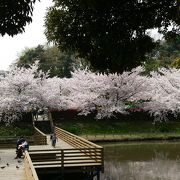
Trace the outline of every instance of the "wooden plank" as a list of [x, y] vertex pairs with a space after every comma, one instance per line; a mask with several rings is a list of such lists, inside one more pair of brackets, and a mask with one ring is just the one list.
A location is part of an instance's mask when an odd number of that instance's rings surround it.
[[46, 161], [42, 162], [33, 162], [33, 165], [37, 165], [50, 164], [57, 164], [62, 162], [60, 161]]
[[[24, 164], [22, 160], [21, 161], [19, 164], [17, 161], [17, 159], [14, 159], [15, 155], [15, 149], [0, 149], [0, 154], [1, 160], [0, 162], [1, 166], [5, 166], [4, 169], [0, 169], [0, 179], [5, 180], [27, 180], [24, 168]], [[7, 164], [8, 162], [9, 166]], [[18, 168], [15, 167], [18, 166]]]
[[[78, 163], [89, 163], [94, 162], [92, 163], [96, 162], [96, 161], [89, 159], [82, 160], [80, 159], [78, 160], [74, 160], [64, 161], [64, 164], [69, 164], [73, 163], [71, 164]], [[33, 162], [33, 165], [44, 164], [57, 164], [62, 162], [60, 161], [44, 161], [42, 162]]]
[[29, 151], [29, 154], [30, 156], [36, 154], [34, 155], [39, 154], [57, 154], [61, 152], [59, 151], [51, 151], [45, 150], [47, 151], [38, 151], [40, 152], [35, 151], [33, 152]]
[[25, 163], [24, 161], [25, 165], [25, 172], [28, 180], [39, 180], [39, 179], [33, 165], [30, 157], [27, 150], [26, 152], [25, 150], [25, 155], [24, 159]]
[[[100, 168], [101, 164], [102, 163], [92, 163], [88, 164], [89, 163], [85, 164], [68, 164], [63, 167], [87, 167], [91, 166], [94, 167], [95, 166], [99, 166]], [[42, 168], [61, 168], [61, 165], [49, 165], [45, 166], [41, 165], [39, 166], [35, 166], [35, 169]]]
[[92, 150], [101, 152], [102, 148], [81, 148], [71, 149], [67, 148], [69, 149], [65, 148], [57, 149], [58, 148], [54, 149], [49, 149], [51, 148], [47, 149], [31, 149], [29, 150], [29, 154], [33, 153], [34, 152], [41, 152], [39, 153], [44, 152], [61, 152], [61, 150], [68, 152], [78, 152], [84, 150], [90, 150], [88, 151]]

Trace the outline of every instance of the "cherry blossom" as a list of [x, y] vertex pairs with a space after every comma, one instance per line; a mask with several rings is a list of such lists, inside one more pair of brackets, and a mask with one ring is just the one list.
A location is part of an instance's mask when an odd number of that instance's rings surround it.
[[149, 98], [149, 94], [147, 92], [147, 97], [145, 97], [145, 91], [149, 91], [146, 89], [148, 88], [147, 83], [148, 78], [139, 74], [144, 70], [140, 66], [139, 68], [134, 69], [130, 72], [124, 72], [121, 74], [110, 74], [94, 73], [87, 70], [75, 71], [72, 77], [69, 81], [69, 86], [68, 88], [71, 92], [69, 96], [75, 107], [76, 108], [81, 111], [81, 114], [87, 114], [96, 111], [97, 113], [97, 118], [109, 117], [113, 115], [113, 113], [120, 113], [127, 114], [125, 102], [128, 100], [139, 100], [142, 98], [142, 94], [144, 94], [144, 98]]
[[[12, 121], [20, 116], [22, 112], [27, 112], [32, 111], [32, 109], [36, 107], [43, 108], [48, 108], [48, 110], [60, 110], [75, 109], [82, 114], [86, 115], [92, 113], [96, 114], [96, 118], [100, 118], [111, 117], [118, 113], [124, 114], [128, 114], [130, 110], [136, 111], [141, 110], [146, 111], [159, 120], [165, 119], [169, 113], [177, 114], [180, 110], [180, 70], [174, 69], [168, 69], [162, 68], [155, 72], [151, 72], [150, 76], [140, 75], [143, 71], [143, 67], [138, 67], [129, 71], [125, 71], [121, 74], [113, 73], [115, 74], [108, 73], [106, 74], [93, 72], [87, 69], [75, 70], [72, 74], [72, 78], [59, 78], [57, 77], [49, 78], [48, 73], [44, 73], [39, 70], [38, 62], [36, 62], [28, 69], [21, 67], [13, 67], [5, 77], [1, 77], [0, 82], [0, 104], [1, 114], [11, 117]], [[1, 120], [9, 122], [11, 120], [2, 116]]]

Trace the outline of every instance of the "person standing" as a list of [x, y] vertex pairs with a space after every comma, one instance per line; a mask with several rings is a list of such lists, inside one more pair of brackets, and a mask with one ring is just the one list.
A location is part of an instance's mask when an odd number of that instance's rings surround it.
[[34, 120], [36, 120], [37, 122], [38, 118], [38, 112], [39, 108], [38, 107], [34, 107], [36, 108], [33, 108], [33, 114]]

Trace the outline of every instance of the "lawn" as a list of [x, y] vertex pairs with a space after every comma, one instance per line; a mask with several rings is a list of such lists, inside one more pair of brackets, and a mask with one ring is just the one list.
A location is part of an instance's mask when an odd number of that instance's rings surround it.
[[0, 138], [3, 139], [6, 137], [15, 137], [26, 136], [30, 136], [34, 134], [34, 130], [33, 126], [29, 124], [13, 125], [8, 125], [8, 126], [1, 124], [0, 127]]
[[88, 120], [65, 120], [57, 121], [56, 120], [55, 125], [72, 133], [85, 137], [90, 140], [96, 140], [100, 139], [109, 140], [150, 140], [169, 139], [173, 139], [180, 138], [180, 121], [171, 121], [162, 123], [158, 123], [154, 124], [153, 121], [139, 120], [105, 120], [98, 120], [90, 119]]

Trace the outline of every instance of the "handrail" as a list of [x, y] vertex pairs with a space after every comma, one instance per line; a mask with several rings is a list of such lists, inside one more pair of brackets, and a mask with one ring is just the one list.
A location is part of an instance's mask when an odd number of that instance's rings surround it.
[[37, 175], [36, 171], [34, 167], [30, 157], [28, 151], [25, 151], [25, 155], [24, 159], [25, 169], [26, 176], [28, 180], [39, 180], [38, 176]]
[[34, 126], [35, 131], [35, 135], [34, 136], [36, 139], [36, 143], [39, 143], [41, 145], [46, 145], [47, 143], [47, 138], [46, 134], [45, 134], [39, 130], [39, 129]]
[[[58, 138], [66, 142], [73, 147], [71, 148], [61, 149], [55, 148], [57, 149], [45, 149], [33, 150], [29, 150], [28, 155], [32, 162], [32, 166], [37, 169], [42, 168], [51, 168], [60, 167], [62, 172], [62, 175], [66, 170], [68, 171], [70, 166], [71, 167], [76, 167], [80, 169], [81, 169], [85, 167], [94, 167], [99, 170], [103, 171], [104, 167], [103, 151], [102, 147], [95, 144], [75, 135], [59, 128], [55, 127], [54, 129], [56, 134]], [[85, 168], [87, 170], [90, 168]]]
[[[103, 162], [102, 153], [102, 149], [100, 148], [88, 148], [90, 149], [84, 148], [80, 148], [82, 149], [53, 149], [50, 151], [47, 149], [37, 151], [35, 150], [31, 150], [30, 149], [29, 154], [32, 160], [34, 167], [36, 168], [57, 167], [61, 167], [61, 170], [64, 171], [64, 168], [73, 166], [74, 167], [81, 166], [79, 167], [92, 166], [98, 166], [100, 170], [101, 168], [103, 171], [102, 160]], [[86, 150], [87, 153], [91, 154], [91, 156], [87, 156], [87, 154], [82, 152], [82, 151]], [[92, 155], [93, 153], [93, 157]]]
[[[101, 168], [103, 171], [104, 165], [104, 161], [103, 156], [104, 156], [103, 152], [103, 148], [102, 147], [91, 142], [81, 137], [75, 135], [60, 128], [56, 127], [54, 128], [55, 132], [58, 138], [61, 139], [66, 142], [70, 145], [74, 147], [74, 148], [92, 159], [96, 158], [95, 159], [96, 162], [100, 162], [101, 164]], [[100, 156], [100, 160], [99, 158]]]
[[45, 134], [37, 128], [34, 126], [34, 127], [38, 134], [43, 135], [41, 136], [46, 136], [46, 134]]
[[59, 138], [63, 140], [74, 147], [77, 147], [79, 143], [79, 146], [83, 147], [87, 147], [102, 148], [101, 146], [97, 145], [96, 144], [89, 141], [81, 137], [75, 135], [60, 128], [56, 127], [55, 128], [55, 132], [58, 138]]

